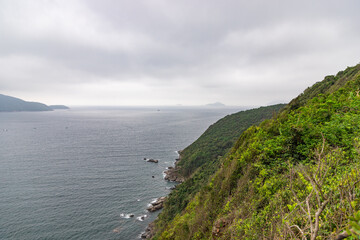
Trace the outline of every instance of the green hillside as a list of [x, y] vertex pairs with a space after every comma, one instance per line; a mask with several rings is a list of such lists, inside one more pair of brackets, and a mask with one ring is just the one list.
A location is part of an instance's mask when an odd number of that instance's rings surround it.
[[212, 125], [193, 143], [182, 151], [181, 152], [181, 156], [182, 160], [176, 165], [181, 168], [182, 176], [188, 177], [196, 171], [202, 165], [209, 162], [209, 160], [217, 160], [217, 158], [224, 155], [233, 145], [241, 133], [249, 127], [255, 124], [258, 124], [264, 120], [270, 118], [275, 114], [283, 107], [286, 106], [283, 104], [276, 105], [243, 111], [229, 115], [221, 119]]
[[187, 179], [187, 180], [176, 188], [169, 196], [165, 208], [159, 218], [159, 222], [165, 223], [173, 219], [177, 213], [179, 213], [185, 208], [187, 204], [194, 195], [204, 185], [220, 166], [220, 162], [221, 156], [225, 155], [237, 140], [239, 135], [249, 127], [255, 124], [258, 124], [265, 119], [269, 119], [285, 106], [283, 103], [276, 105], [243, 111], [226, 116], [212, 125], [193, 143], [181, 152], [181, 160], [177, 163], [176, 168], [179, 173]]
[[[157, 235], [153, 239], [324, 239], [358, 239], [360, 232], [360, 90], [360, 65], [350, 67], [334, 76], [328, 76], [324, 80], [305, 90], [303, 94], [291, 101], [286, 108], [270, 120], [265, 120], [258, 126], [252, 126], [242, 133], [227, 155], [220, 152], [219, 165], [215, 173], [191, 195], [193, 196], [184, 209], [181, 208], [171, 220], [165, 221], [174, 191], [165, 204], [165, 208], [156, 224]], [[196, 176], [207, 170], [202, 165], [195, 173], [184, 171], [196, 185]]]

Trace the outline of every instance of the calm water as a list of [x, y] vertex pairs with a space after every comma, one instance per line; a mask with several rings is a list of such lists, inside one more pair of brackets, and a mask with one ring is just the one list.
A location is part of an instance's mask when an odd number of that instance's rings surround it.
[[[148, 223], [154, 220], [158, 213], [149, 213], [145, 210], [148, 204], [156, 198], [167, 195], [172, 184], [163, 180], [163, 172], [167, 166], [171, 166], [177, 156], [176, 151], [184, 148], [198, 138], [207, 127], [222, 117], [241, 109], [164, 109], [139, 108], [135, 109], [75, 109], [63, 111], [43, 112], [0, 113], [0, 239], [138, 239]], [[144, 162], [143, 157], [159, 159], [159, 164]], [[147, 215], [143, 222], [138, 217]], [[128, 218], [128, 214], [134, 214], [134, 218]]]

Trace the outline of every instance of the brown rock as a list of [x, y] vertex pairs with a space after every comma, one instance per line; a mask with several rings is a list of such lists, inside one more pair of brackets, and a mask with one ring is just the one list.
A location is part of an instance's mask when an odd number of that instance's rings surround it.
[[163, 204], [166, 199], [166, 197], [162, 197], [158, 198], [154, 203], [151, 203], [151, 206], [146, 209], [150, 212], [153, 212], [159, 210], [163, 208]]
[[166, 174], [164, 178], [165, 180], [170, 181], [177, 182], [181, 183], [184, 182], [184, 177], [179, 173], [178, 168], [171, 168], [167, 170], [164, 173]]
[[154, 222], [153, 222], [149, 224], [145, 231], [141, 236], [142, 239], [148, 239], [152, 238], [155, 234], [155, 226]]
[[147, 162], [159, 163], [158, 162], [158, 160], [154, 159], [148, 159]]

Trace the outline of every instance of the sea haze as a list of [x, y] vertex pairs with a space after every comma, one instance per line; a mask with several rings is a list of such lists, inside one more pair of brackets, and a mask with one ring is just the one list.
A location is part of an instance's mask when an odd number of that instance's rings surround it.
[[[242, 110], [233, 108], [171, 108], [161, 109], [151, 108], [83, 109], [82, 108], [49, 112], [26, 112], [0, 113], [0, 239], [137, 239], [148, 223], [155, 219], [158, 213], [146, 213], [147, 205], [156, 198], [168, 194], [173, 183], [163, 181], [163, 171], [173, 164], [177, 155], [176, 151], [185, 148], [200, 136], [208, 126], [228, 114]], [[144, 158], [160, 159], [158, 164], [144, 162]], [[137, 217], [147, 215], [143, 221]], [[128, 214], [135, 214], [131, 219]]]

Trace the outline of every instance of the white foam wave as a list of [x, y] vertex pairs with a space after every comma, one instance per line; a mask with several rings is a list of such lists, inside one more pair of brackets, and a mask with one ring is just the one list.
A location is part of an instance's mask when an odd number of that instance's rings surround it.
[[136, 218], [138, 221], [144, 221], [144, 220], [147, 216], [148, 215], [143, 215]]
[[120, 216], [121, 218], [128, 219], [134, 216], [134, 214], [127, 214], [121, 213]]

